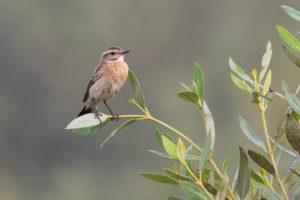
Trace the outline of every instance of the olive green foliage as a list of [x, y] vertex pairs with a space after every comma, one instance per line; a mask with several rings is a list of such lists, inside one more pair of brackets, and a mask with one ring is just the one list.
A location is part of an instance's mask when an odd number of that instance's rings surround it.
[[[226, 156], [222, 166], [217, 166], [213, 158], [216, 135], [212, 115], [204, 98], [204, 74], [198, 63], [195, 64], [193, 75], [193, 83], [190, 87], [182, 83], [184, 90], [179, 92], [177, 96], [187, 102], [191, 103], [198, 108], [201, 114], [205, 133], [205, 140], [200, 144], [195, 142], [182, 132], [152, 116], [148, 110], [141, 87], [134, 73], [129, 70], [129, 77], [136, 99], [129, 99], [129, 103], [134, 104], [143, 114], [131, 115], [121, 115], [119, 119], [128, 118], [128, 120], [115, 129], [102, 143], [101, 147], [113, 137], [117, 132], [135, 122], [145, 120], [151, 121], [167, 129], [169, 132], [162, 132], [157, 128], [154, 137], [163, 150], [148, 150], [152, 153], [173, 163], [173, 169], [164, 169], [165, 174], [150, 172], [144, 172], [139, 175], [156, 182], [174, 185], [184, 193], [185, 197], [170, 196], [168, 200], [202, 200], [215, 199], [220, 200], [229, 199], [233, 200], [242, 199], [248, 200], [257, 199], [276, 199], [280, 200], [299, 199], [300, 188], [293, 188], [294, 183], [300, 180], [299, 171], [295, 166], [300, 159], [300, 100], [297, 96], [300, 87], [293, 93], [283, 81], [283, 94], [271, 89], [272, 77], [270, 66], [272, 54], [272, 45], [268, 42], [260, 67], [253, 69], [249, 75], [229, 57], [229, 66], [232, 71], [231, 78], [234, 84], [240, 89], [248, 94], [253, 106], [257, 108], [260, 114], [259, 120], [264, 128], [263, 134], [257, 134], [250, 124], [241, 116], [237, 116], [242, 131], [256, 149], [245, 149], [239, 146], [240, 158], [238, 166], [233, 166], [230, 162], [230, 157]], [[93, 114], [87, 114], [72, 121], [66, 128], [71, 129], [77, 134], [85, 135], [94, 134], [109, 122], [112, 116], [103, 114], [98, 120]], [[278, 126], [276, 136], [270, 135], [266, 121], [266, 111], [276, 98], [281, 98], [290, 105], [286, 110], [281, 121]], [[295, 65], [299, 67], [300, 42], [286, 29], [281, 26], [277, 26], [278, 33], [284, 42], [283, 49], [287, 56]], [[285, 12], [293, 18], [300, 21], [300, 12], [288, 6], [282, 6]], [[231, 177], [227, 174], [228, 167], [236, 169], [235, 175]], [[283, 155], [288, 157], [290, 163], [279, 163]], [[284, 147], [281, 143], [288, 141], [289, 148]], [[279, 172], [279, 165], [285, 168], [285, 172]], [[284, 101], [276, 101], [277, 105]]]

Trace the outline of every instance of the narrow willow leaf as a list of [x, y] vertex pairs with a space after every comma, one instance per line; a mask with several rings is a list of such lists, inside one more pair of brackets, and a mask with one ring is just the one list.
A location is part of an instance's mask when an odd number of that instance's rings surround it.
[[278, 143], [280, 141], [285, 137], [286, 133], [286, 127], [287, 119], [287, 115], [284, 115], [284, 116], [279, 124], [277, 128], [277, 133], [275, 137], [275, 139]]
[[228, 154], [223, 162], [223, 173], [226, 173], [227, 171], [230, 160], [230, 156]]
[[[295, 157], [298, 155], [296, 153], [279, 144], [276, 146], [283, 152], [290, 155], [291, 156]], [[275, 143], [275, 142], [269, 135], [269, 139], [274, 145]]]
[[180, 138], [178, 140], [177, 148], [176, 148], [178, 160], [179, 159], [182, 163], [185, 162], [186, 152], [186, 148], [184, 144]]
[[160, 183], [164, 183], [168, 184], [177, 185], [179, 184], [179, 182], [173, 178], [160, 174], [156, 173], [152, 173], [145, 172], [141, 173], [140, 174], [140, 175], [146, 178]]
[[[218, 194], [217, 193], [217, 189], [216, 189], [209, 183], [204, 180], [202, 180], [203, 184], [203, 185], [209, 193], [213, 194], [214, 195]], [[227, 198], [225, 199], [227, 200]]]
[[84, 128], [93, 127], [100, 124], [101, 122], [105, 122], [110, 116], [102, 113], [99, 113], [102, 115], [98, 117], [101, 119], [96, 118], [94, 113], [89, 113], [84, 115], [83, 115], [73, 120], [69, 123], [65, 129], [69, 130], [73, 129], [77, 129]]
[[186, 89], [186, 91], [193, 92], [193, 90], [189, 87], [183, 83], [180, 83], [182, 87]]
[[297, 95], [300, 91], [300, 84], [299, 84], [296, 90], [295, 95]]
[[235, 72], [238, 76], [247, 81], [252, 83], [253, 81], [250, 77], [250, 76], [245, 73], [243, 69], [238, 66], [232, 59], [230, 56], [229, 60], [229, 64], [232, 71]]
[[285, 82], [282, 83], [284, 92], [285, 90], [285, 94], [286, 100], [287, 100], [289, 104], [298, 115], [300, 115], [300, 100], [293, 94], [288, 91], [288, 88], [286, 84], [285, 83]]
[[253, 161], [268, 172], [273, 175], [275, 175], [275, 170], [271, 163], [262, 155], [254, 151], [250, 150], [248, 150], [248, 154]]
[[299, 200], [300, 198], [300, 187], [298, 187], [295, 191], [293, 198], [293, 200]]
[[177, 150], [176, 146], [173, 142], [163, 135], [162, 136], [163, 145], [165, 149], [165, 150], [169, 156], [177, 160], [178, 160], [177, 154]]
[[269, 91], [270, 86], [271, 82], [271, 70], [269, 70], [264, 83], [263, 88], [263, 95], [266, 95]]
[[213, 149], [215, 141], [215, 131], [214, 122], [211, 111], [210, 110], [208, 107], [208, 106], [205, 100], [203, 100], [203, 109], [206, 125], [206, 134], [209, 135], [207, 134], [211, 133], [211, 149]]
[[122, 124], [118, 127], [114, 129], [106, 139], [101, 143], [100, 147], [101, 149], [104, 145], [105, 144], [119, 131], [129, 125], [135, 122], [141, 120], [139, 119], [131, 119], [127, 121]]
[[147, 151], [159, 156], [163, 158], [174, 160], [175, 160], [175, 159], [168, 155], [168, 154], [156, 151], [157, 150], [147, 150]]
[[243, 199], [247, 194], [250, 188], [250, 175], [248, 163], [248, 159], [246, 154], [244, 150], [240, 147], [240, 162], [238, 175], [237, 182], [237, 190], [240, 198]]
[[195, 186], [191, 184], [181, 181], [180, 184], [179, 182], [180, 187], [185, 194], [192, 200], [207, 200], [206, 196], [202, 195], [199, 191], [198, 187]]
[[283, 41], [287, 43], [292, 49], [298, 53], [300, 53], [300, 42], [286, 29], [280, 26], [277, 26], [277, 29], [279, 34]]
[[136, 97], [139, 105], [144, 109], [146, 108], [145, 103], [145, 102], [142, 90], [141, 89], [140, 85], [134, 73], [130, 70], [128, 72], [128, 76], [130, 80], [131, 84], [132, 87]]
[[250, 176], [253, 181], [254, 181], [254, 185], [260, 184], [264, 185], [266, 184], [263, 178], [262, 176], [261, 178], [261, 175], [257, 173], [254, 169], [250, 167]]
[[160, 130], [158, 129], [156, 129], [155, 136], [156, 139], [158, 144], [161, 146], [163, 146], [163, 144], [162, 140], [161, 135], [163, 135], [173, 142], [174, 142], [174, 139], [168, 134], [164, 132], [160, 132]]
[[185, 176], [169, 169], [165, 169], [164, 167], [165, 172], [173, 178], [176, 179], [186, 181], [193, 181], [193, 179], [187, 176]]
[[281, 196], [277, 193], [276, 192], [269, 189], [265, 187], [261, 186], [254, 186], [257, 190], [258, 188], [261, 194], [265, 199], [272, 200], [282, 200]]
[[299, 154], [300, 152], [300, 128], [298, 123], [296, 119], [290, 114], [287, 115], [286, 132], [286, 136], [289, 143], [295, 151], [296, 150]]
[[239, 166], [238, 166], [235, 173], [234, 177], [232, 181], [231, 190], [234, 190], [234, 188], [236, 185], [238, 177], [239, 170]]
[[285, 53], [289, 59], [291, 61], [298, 67], [300, 67], [300, 58], [293, 53], [286, 45], [282, 45], [282, 47]]
[[[199, 95], [200, 99], [202, 99], [204, 91], [204, 76], [201, 68], [198, 63], [195, 63], [194, 71], [193, 76], [193, 81], [196, 85], [198, 87], [194, 88], [195, 93]], [[197, 88], [197, 92], [195, 89]]]
[[282, 8], [289, 16], [298, 21], [300, 21], [300, 12], [293, 8], [285, 5], [281, 5]]
[[278, 168], [280, 159], [282, 154], [282, 152], [277, 146], [276, 149], [274, 153], [274, 159], [276, 167]]
[[179, 197], [171, 196], [170, 197], [169, 195], [168, 200], [187, 200], [189, 199]]
[[216, 195], [216, 200], [225, 200], [227, 193], [227, 189], [229, 182], [229, 178], [227, 174], [228, 173], [225, 173], [222, 181], [218, 190], [218, 191]]
[[198, 95], [196, 93], [187, 91], [180, 91], [182, 92], [178, 92], [177, 95], [179, 97], [188, 102], [195, 103], [199, 102], [198, 101]]
[[222, 181], [222, 179], [215, 170], [209, 168], [205, 168], [202, 172], [201, 174], [201, 178], [207, 181], [208, 181], [210, 176], [211, 176], [211, 173], [213, 173], [214, 180], [217, 181]]
[[74, 128], [73, 132], [80, 135], [89, 135], [93, 134], [97, 132], [101, 129], [107, 124], [108, 120], [101, 122], [100, 124], [92, 127], [83, 128], [75, 129]]
[[187, 164], [189, 168], [192, 168], [192, 160], [195, 160], [195, 158], [188, 155], [192, 155], [192, 145], [188, 145], [190, 146], [186, 149], [186, 152], [187, 156], [185, 158]]
[[263, 56], [261, 66], [262, 64], [262, 69], [259, 75], [259, 80], [260, 82], [263, 78], [268, 68], [269, 64], [271, 60], [272, 53], [271, 44], [269, 40], [266, 51]]
[[233, 82], [234, 82], [236, 86], [240, 88], [242, 90], [251, 94], [253, 91], [247, 84], [247, 83], [243, 81], [238, 78], [233, 74], [231, 72], [231, 78]]
[[266, 151], [265, 145], [264, 144], [260, 138], [255, 134], [248, 124], [244, 119], [242, 116], [238, 116], [239, 120], [240, 126], [243, 132], [250, 141], [251, 141], [259, 147], [265, 151]]
[[204, 142], [203, 149], [199, 164], [199, 171], [202, 172], [205, 168], [208, 161], [209, 156], [211, 148], [210, 149], [211, 145], [211, 133], [209, 133], [206, 137]]

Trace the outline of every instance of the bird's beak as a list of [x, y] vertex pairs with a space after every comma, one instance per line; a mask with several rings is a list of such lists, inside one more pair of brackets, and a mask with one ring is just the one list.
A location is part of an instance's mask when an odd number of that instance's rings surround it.
[[124, 50], [120, 53], [123, 55], [126, 54], [130, 52], [130, 50]]

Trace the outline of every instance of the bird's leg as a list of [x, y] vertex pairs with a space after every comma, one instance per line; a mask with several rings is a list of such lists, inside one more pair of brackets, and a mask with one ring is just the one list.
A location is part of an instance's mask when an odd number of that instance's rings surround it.
[[105, 104], [112, 116], [112, 119], [110, 120], [114, 120], [114, 119], [118, 120], [119, 118], [120, 117], [116, 114], [114, 114], [106, 102], [106, 100], [103, 100], [104, 105]]
[[98, 112], [96, 102], [94, 98], [92, 98], [93, 105], [95, 117], [98, 118], [101, 123], [101, 121], [100, 116], [102, 115]]

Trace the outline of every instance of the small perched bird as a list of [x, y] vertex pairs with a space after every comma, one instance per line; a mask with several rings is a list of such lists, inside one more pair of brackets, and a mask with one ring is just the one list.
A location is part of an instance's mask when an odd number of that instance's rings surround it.
[[87, 113], [95, 113], [95, 116], [100, 119], [99, 114], [97, 110], [97, 106], [100, 101], [104, 101], [103, 102], [113, 117], [114, 118], [118, 119], [118, 115], [114, 114], [108, 105], [106, 101], [110, 99], [117, 94], [124, 84], [127, 78], [128, 72], [128, 66], [124, 60], [124, 55], [130, 52], [128, 50], [124, 50], [119, 47], [110, 47], [102, 53], [100, 58], [99, 65], [95, 68], [91, 78], [86, 88], [83, 100], [84, 105], [80, 112], [78, 113], [77, 117], [78, 117]]

